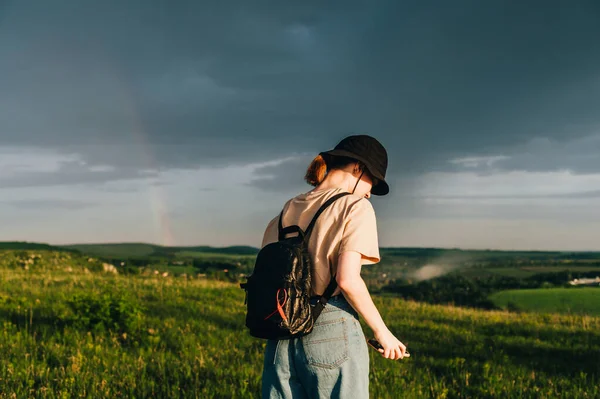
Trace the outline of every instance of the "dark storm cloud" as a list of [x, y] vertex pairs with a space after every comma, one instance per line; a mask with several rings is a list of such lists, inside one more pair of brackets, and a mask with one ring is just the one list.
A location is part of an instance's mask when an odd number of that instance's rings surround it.
[[[447, 159], [474, 154], [510, 154], [511, 149], [540, 136], [561, 143], [599, 133], [600, 83], [597, 67], [600, 63], [600, 6], [593, 2], [456, 2], [282, 2], [221, 2], [217, 3], [138, 1], [122, 2], [12, 2], [0, 11], [0, 76], [4, 77], [0, 94], [0, 144], [45, 146], [80, 152], [89, 163], [128, 169], [230, 164], [262, 161], [331, 148], [345, 133], [371, 132], [389, 148], [391, 174], [452, 169]], [[600, 157], [583, 160], [559, 153], [550, 164], [539, 158], [523, 158], [525, 170], [567, 167], [575, 170], [600, 171]], [[257, 186], [268, 184], [268, 179], [256, 179]], [[107, 144], [121, 150], [106, 151]]]

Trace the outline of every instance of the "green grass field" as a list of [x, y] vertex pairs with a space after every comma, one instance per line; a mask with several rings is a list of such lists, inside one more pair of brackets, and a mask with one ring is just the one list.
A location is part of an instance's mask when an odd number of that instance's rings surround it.
[[[96, 261], [78, 255], [43, 251], [29, 252], [0, 252], [0, 355], [3, 365], [0, 369], [0, 398], [123, 398], [127, 397], [194, 398], [256, 398], [259, 394], [264, 342], [249, 336], [244, 328], [244, 295], [237, 285], [223, 282], [154, 276], [122, 276], [102, 272]], [[597, 357], [600, 347], [600, 317], [574, 315], [492, 312], [416, 303], [392, 297], [374, 297], [389, 326], [410, 349], [412, 357], [401, 361], [387, 361], [371, 350], [371, 393], [374, 398], [591, 398], [600, 397], [600, 367]]]
[[519, 290], [508, 290], [495, 293], [489, 297], [498, 307], [507, 308], [511, 304], [510, 306], [525, 311], [552, 313], [565, 313], [586, 314], [600, 316], [600, 287], [580, 287], [576, 288], [525, 289]]

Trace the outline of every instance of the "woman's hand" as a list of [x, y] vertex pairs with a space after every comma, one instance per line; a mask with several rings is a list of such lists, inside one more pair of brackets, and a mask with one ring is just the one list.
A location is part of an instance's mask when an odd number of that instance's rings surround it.
[[399, 341], [387, 328], [370, 295], [366, 285], [360, 274], [361, 266], [361, 253], [352, 251], [345, 251], [340, 256], [338, 262], [337, 281], [339, 287], [348, 301], [353, 307], [364, 319], [367, 324], [375, 334], [375, 339], [384, 347], [378, 351], [386, 358], [395, 360], [405, 358], [406, 350], [406, 346]]
[[378, 349], [384, 358], [395, 360], [404, 358], [406, 351], [406, 346], [395, 337], [390, 331], [386, 329], [382, 333], [375, 334], [375, 338], [383, 347], [383, 349]]

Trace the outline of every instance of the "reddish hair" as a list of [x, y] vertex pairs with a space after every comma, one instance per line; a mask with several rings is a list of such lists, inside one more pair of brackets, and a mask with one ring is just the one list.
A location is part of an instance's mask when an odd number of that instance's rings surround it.
[[304, 178], [307, 183], [313, 186], [318, 186], [324, 179], [327, 172], [327, 165], [322, 155], [317, 155], [319, 156], [315, 157], [308, 167]]
[[358, 162], [361, 171], [365, 166], [360, 162], [352, 158], [341, 156], [334, 156], [328, 155], [326, 158], [319, 154], [317, 157], [315, 157], [308, 167], [304, 178], [307, 183], [313, 186], [317, 186], [322, 183], [329, 171], [337, 169], [343, 169], [349, 164]]

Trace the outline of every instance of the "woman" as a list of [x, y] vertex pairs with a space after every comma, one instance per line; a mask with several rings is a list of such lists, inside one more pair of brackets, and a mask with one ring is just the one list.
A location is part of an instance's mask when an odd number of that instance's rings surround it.
[[[305, 229], [319, 207], [331, 197], [342, 192], [353, 193], [339, 199], [323, 212], [315, 225], [309, 244], [312, 261], [312, 290], [315, 297], [323, 293], [332, 278], [336, 279], [338, 287], [317, 320], [313, 331], [304, 337], [287, 340], [268, 340], [265, 352], [262, 391], [263, 398], [368, 398], [369, 359], [366, 341], [357, 317], [362, 316], [383, 348], [378, 350], [385, 358], [394, 360], [404, 358], [406, 348], [388, 329], [374, 304], [360, 273], [362, 265], [378, 263], [380, 259], [374, 210], [368, 199], [372, 195], [385, 195], [390, 191], [385, 179], [387, 165], [387, 152], [375, 138], [363, 135], [345, 137], [333, 150], [320, 153], [308, 167], [305, 180], [316, 188], [289, 200], [283, 208], [282, 225], [295, 224]], [[277, 241], [279, 215], [268, 224], [261, 246]]]

